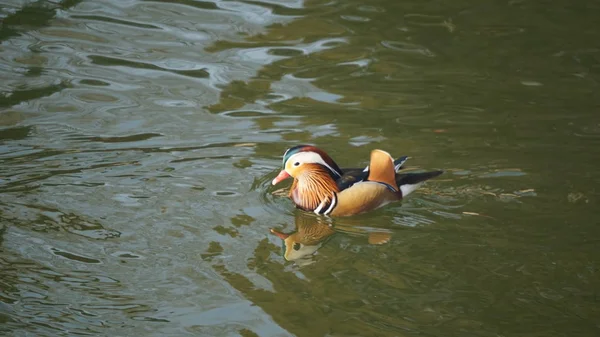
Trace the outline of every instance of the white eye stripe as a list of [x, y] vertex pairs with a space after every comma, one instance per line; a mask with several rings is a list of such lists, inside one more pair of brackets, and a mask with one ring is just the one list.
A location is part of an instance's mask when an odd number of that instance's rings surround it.
[[332, 172], [338, 176], [342, 176], [339, 173], [323, 160], [323, 158], [318, 154], [314, 152], [302, 152], [293, 155], [287, 160], [289, 161], [303, 163], [317, 163], [322, 165], [326, 167]]

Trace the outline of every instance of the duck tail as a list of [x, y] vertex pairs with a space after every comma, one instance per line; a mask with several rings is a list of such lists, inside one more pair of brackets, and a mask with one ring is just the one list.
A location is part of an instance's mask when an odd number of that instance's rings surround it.
[[392, 158], [390, 154], [382, 150], [375, 149], [371, 153], [368, 176], [367, 180], [382, 183], [386, 185], [395, 192], [399, 192], [398, 186], [396, 183], [396, 172], [395, 167], [396, 165]]
[[397, 159], [393, 162], [395, 171], [398, 172], [402, 167], [404, 163], [408, 160], [408, 156], [403, 156]]
[[441, 175], [444, 171], [438, 170], [436, 171], [425, 172], [419, 173], [404, 173], [396, 175], [396, 182], [399, 187], [403, 198], [417, 189], [422, 185], [424, 181]]

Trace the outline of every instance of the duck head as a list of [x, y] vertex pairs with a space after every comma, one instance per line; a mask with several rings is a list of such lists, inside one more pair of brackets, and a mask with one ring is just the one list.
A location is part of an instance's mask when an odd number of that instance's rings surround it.
[[322, 150], [316, 147], [309, 145], [298, 145], [291, 148], [287, 149], [283, 156], [283, 169], [272, 182], [273, 186], [284, 180], [291, 177], [298, 178], [303, 172], [320, 167], [326, 169], [334, 179], [342, 176], [342, 171], [336, 163]]

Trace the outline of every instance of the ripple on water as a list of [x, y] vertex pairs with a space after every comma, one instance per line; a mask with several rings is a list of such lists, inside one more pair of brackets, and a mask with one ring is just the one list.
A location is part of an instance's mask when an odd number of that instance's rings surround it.
[[416, 13], [410, 13], [404, 15], [405, 22], [409, 25], [425, 27], [429, 27], [436, 26], [444, 27], [451, 31], [455, 30], [450, 19], [447, 19], [441, 16], [435, 15], [424, 14]]
[[169, 68], [168, 63], [181, 65], [183, 63], [187, 64], [189, 63], [178, 60], [163, 61], [164, 66], [160, 66], [150, 63], [136, 61], [117, 58], [98, 55], [88, 55], [88, 57], [92, 63], [99, 65], [110, 66], [134, 69], [140, 69], [150, 71], [166, 72], [189, 77], [196, 78], [208, 78], [210, 73], [204, 68], [195, 68], [190, 69], [186, 67], [182, 68]]
[[382, 41], [381, 44], [385, 47], [392, 50], [412, 54], [417, 54], [428, 57], [435, 57], [435, 55], [432, 51], [427, 48], [418, 45], [400, 41]]
[[527, 174], [528, 173], [523, 172], [519, 169], [515, 169], [511, 170], [497, 170], [494, 172], [485, 173], [478, 176], [484, 178], [490, 178], [509, 177], [514, 177], [523, 176]]
[[127, 251], [116, 251], [110, 254], [110, 255], [115, 257], [127, 259], [145, 259], [145, 257], [141, 255], [137, 254], [133, 252]]
[[190, 100], [175, 100], [171, 99], [167, 100], [166, 99], [162, 99], [158, 100], [154, 100], [155, 105], [163, 106], [168, 108], [173, 107], [179, 107], [194, 108], [198, 106], [199, 105], [195, 102]]
[[289, 188], [289, 182], [286, 184], [281, 184], [274, 187], [271, 183], [279, 171], [279, 167], [276, 171], [269, 167], [265, 167], [261, 170], [261, 174], [253, 180], [250, 190], [256, 192], [263, 208], [271, 214], [281, 215], [284, 214], [292, 215], [293, 209], [288, 202], [287, 195]]
[[341, 15], [340, 17], [344, 20], [354, 22], [369, 22], [371, 19], [367, 17], [358, 16], [354, 15]]
[[239, 192], [233, 191], [214, 191], [210, 193], [215, 196], [226, 197], [237, 197], [241, 195]]
[[270, 48], [269, 47], [268, 52], [270, 55], [287, 57], [294, 57], [299, 56], [304, 54], [304, 50], [289, 47], [285, 48], [279, 47], [275, 48]]
[[70, 252], [58, 249], [59, 248], [50, 247], [50, 249], [51, 253], [57, 256], [60, 256], [67, 259], [88, 264], [100, 264], [101, 262], [100, 260], [93, 258]]
[[338, 63], [338, 65], [355, 65], [359, 67], [366, 67], [374, 60], [368, 59], [359, 59], [359, 60], [344, 62]]
[[80, 80], [76, 80], [75, 83], [83, 85], [94, 86], [104, 87], [105, 86], [110, 86], [110, 83], [102, 80], [94, 79], [82, 79]]
[[380, 13], [385, 12], [385, 9], [378, 6], [368, 5], [361, 5], [357, 7], [360, 11], [370, 13]]
[[139, 22], [132, 20], [118, 19], [113, 17], [109, 17], [100, 15], [79, 15], [75, 14], [70, 16], [71, 18], [79, 20], [84, 22], [88, 21], [89, 22], [97, 21], [106, 23], [110, 23], [112, 27], [115, 23], [117, 28], [122, 25], [125, 26], [143, 29], [143, 30], [154, 29], [159, 30], [163, 29], [157, 25]]
[[274, 113], [274, 111], [270, 110], [235, 110], [231, 111], [226, 111], [219, 113], [219, 115], [228, 117], [237, 118], [253, 118], [262, 117], [270, 115]]
[[[271, 170], [270, 161], [262, 163], [249, 160], [259, 141], [268, 143], [282, 139], [279, 134], [262, 134], [249, 115], [255, 114], [254, 107], [207, 116], [197, 107], [219, 99], [219, 91], [233, 79], [245, 80], [255, 75], [260, 66], [249, 62], [240, 62], [220, 53], [206, 53], [203, 48], [218, 39], [242, 40], [240, 32], [253, 34], [266, 29], [253, 23], [287, 22], [291, 17], [276, 16], [264, 6], [227, 3], [220, 8], [213, 2], [191, 1], [166, 2], [150, 1], [81, 2], [60, 14], [59, 20], [6, 44], [15, 55], [31, 50], [45, 58], [39, 65], [41, 72], [26, 69], [26, 60], [16, 59], [6, 69], [20, 69], [19, 77], [29, 72], [28, 83], [41, 83], [45, 91], [23, 93], [23, 102], [11, 101], [6, 103], [26, 115], [29, 127], [0, 133], [10, 145], [11, 164], [0, 168], [2, 179], [8, 171], [18, 186], [28, 185], [20, 191], [12, 190], [15, 199], [0, 202], [0, 213], [26, 234], [16, 239], [10, 236], [2, 246], [2, 259], [13, 252], [51, 267], [46, 270], [27, 270], [23, 264], [11, 264], [19, 274], [48, 287], [46, 303], [16, 302], [17, 317], [29, 326], [27, 333], [46, 335], [87, 333], [96, 335], [100, 326], [107, 333], [144, 327], [134, 320], [153, 321], [154, 333], [159, 334], [156, 324], [178, 318], [174, 310], [194, 312], [207, 303], [216, 306], [238, 300], [234, 289], [203, 262], [195, 259], [207, 241], [220, 235], [210, 229], [234, 212], [238, 214], [231, 222], [242, 235], [255, 235], [246, 216], [265, 213], [255, 190], [247, 197], [248, 177]], [[266, 53], [295, 57], [305, 53], [301, 48], [265, 48]], [[250, 318], [247, 311], [237, 313], [241, 322], [251, 324], [255, 318], [270, 319], [255, 306]], [[246, 261], [225, 256], [222, 261], [235, 260], [227, 267], [247, 270]], [[26, 282], [14, 281], [14, 298], [23, 298], [19, 292]], [[287, 1], [281, 6], [302, 7], [302, 1]], [[188, 327], [196, 323], [191, 315], [189, 322], [177, 322], [178, 326]], [[184, 252], [190, 257], [185, 261], [171, 258]], [[250, 239], [242, 249], [251, 251], [254, 244]], [[170, 320], [152, 315], [158, 310]], [[77, 273], [77, 269], [89, 271], [88, 276]], [[169, 263], [158, 264], [157, 255]], [[276, 323], [265, 321], [264, 325], [277, 327]], [[145, 306], [141, 301], [151, 302], [154, 307]], [[54, 83], [65, 78], [64, 86]], [[269, 113], [258, 110], [256, 117]]]
[[165, 135], [158, 133], [141, 133], [139, 134], [135, 134], [123, 136], [84, 136], [74, 135], [69, 137], [65, 137], [65, 139], [82, 141], [86, 141], [108, 143], [136, 142], [148, 140], [157, 137], [161, 137]]

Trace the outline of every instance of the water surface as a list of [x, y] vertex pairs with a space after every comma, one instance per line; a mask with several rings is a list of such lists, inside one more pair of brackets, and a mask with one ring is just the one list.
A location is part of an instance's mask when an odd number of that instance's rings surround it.
[[[451, 3], [412, 1], [65, 1], [2, 1], [0, 16], [0, 333], [13, 336], [135, 335], [162, 336], [597, 336], [600, 332], [598, 199], [600, 147], [600, 47], [599, 5], [564, 3], [455, 1]], [[332, 221], [335, 230], [300, 260], [285, 261], [281, 239], [269, 232], [272, 227], [287, 234], [308, 225], [323, 225], [322, 220], [299, 213], [270, 181], [280, 169], [283, 150], [302, 142], [323, 147], [342, 167], [364, 165], [373, 147], [412, 158], [406, 163], [409, 170], [443, 169], [447, 172], [399, 203], [366, 215]]]

